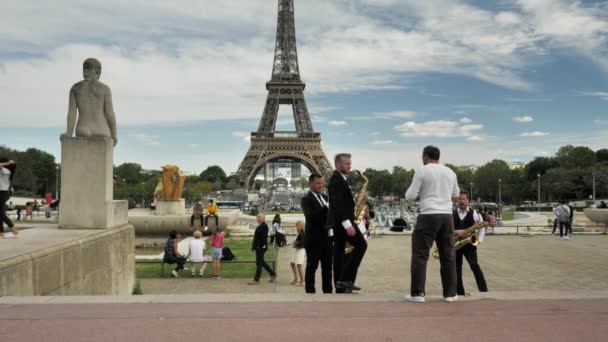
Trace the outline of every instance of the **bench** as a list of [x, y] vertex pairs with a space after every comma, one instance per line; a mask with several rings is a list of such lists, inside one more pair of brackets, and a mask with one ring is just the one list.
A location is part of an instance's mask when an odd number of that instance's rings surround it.
[[[174, 265], [175, 263], [170, 264], [161, 259], [153, 260], [148, 260], [136, 260], [136, 264], [161, 264], [161, 277], [164, 277], [164, 266], [167, 265]], [[220, 260], [221, 264], [255, 264], [256, 260]], [[272, 263], [273, 269], [276, 268], [275, 261], [271, 259], [270, 263]], [[205, 262], [210, 264], [213, 262], [211, 261], [207, 261]], [[189, 264], [189, 261], [184, 262]]]

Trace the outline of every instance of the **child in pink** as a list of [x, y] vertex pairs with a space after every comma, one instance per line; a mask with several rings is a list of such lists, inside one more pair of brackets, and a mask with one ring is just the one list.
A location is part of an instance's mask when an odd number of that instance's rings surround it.
[[222, 254], [224, 235], [223, 231], [217, 231], [220, 229], [215, 229], [209, 239], [211, 243], [212, 250], [213, 272], [213, 279], [217, 279], [221, 278], [220, 273], [220, 266]]

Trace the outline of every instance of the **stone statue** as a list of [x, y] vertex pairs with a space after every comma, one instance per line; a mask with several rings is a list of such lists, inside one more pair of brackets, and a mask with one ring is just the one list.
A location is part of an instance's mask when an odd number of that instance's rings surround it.
[[[161, 200], [168, 201], [176, 201], [180, 200], [185, 182], [186, 176], [179, 173], [179, 167], [172, 165], [166, 165], [162, 166], [163, 172], [162, 177], [154, 191], [154, 197]], [[174, 182], [174, 177], [176, 178]]]
[[84, 61], [83, 68], [83, 74], [84, 80], [73, 85], [70, 91], [69, 98], [69, 106], [67, 122], [67, 131], [61, 137], [72, 137], [75, 127], [77, 137], [108, 137], [112, 138], [115, 146], [117, 143], [117, 132], [115, 115], [113, 109], [111, 93], [110, 88], [99, 81], [101, 70], [101, 64], [97, 59], [89, 58]]

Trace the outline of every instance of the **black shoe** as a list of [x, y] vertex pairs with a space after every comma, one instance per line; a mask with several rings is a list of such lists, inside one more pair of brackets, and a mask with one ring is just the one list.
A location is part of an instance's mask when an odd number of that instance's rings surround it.
[[348, 281], [337, 281], [335, 286], [337, 290], [338, 289], [352, 289], [352, 282]]
[[354, 291], [361, 291], [361, 288], [357, 286], [353, 285], [351, 285], [351, 289]]

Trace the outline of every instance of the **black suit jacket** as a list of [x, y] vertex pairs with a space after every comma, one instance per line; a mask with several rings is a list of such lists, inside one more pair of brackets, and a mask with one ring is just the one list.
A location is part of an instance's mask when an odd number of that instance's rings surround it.
[[355, 204], [353, 195], [346, 180], [344, 178], [338, 171], [334, 171], [330, 179], [328, 187], [329, 201], [328, 226], [334, 229], [334, 233], [336, 236], [345, 235], [345, 231], [343, 227], [342, 222], [346, 220], [350, 220], [353, 227], [355, 227], [354, 220], [354, 208]]
[[267, 224], [264, 222], [257, 226], [254, 234], [254, 238], [252, 244], [252, 250], [259, 248], [263, 248], [266, 249], [267, 247], [267, 241], [269, 229]]
[[[327, 219], [328, 213], [328, 207], [322, 206], [319, 201], [313, 193], [309, 191], [308, 194], [301, 199], [301, 207], [305, 216], [305, 245], [307, 246], [313, 242], [319, 242], [326, 241], [328, 237]], [[329, 203], [327, 196], [321, 194], [322, 198], [328, 203]]]

